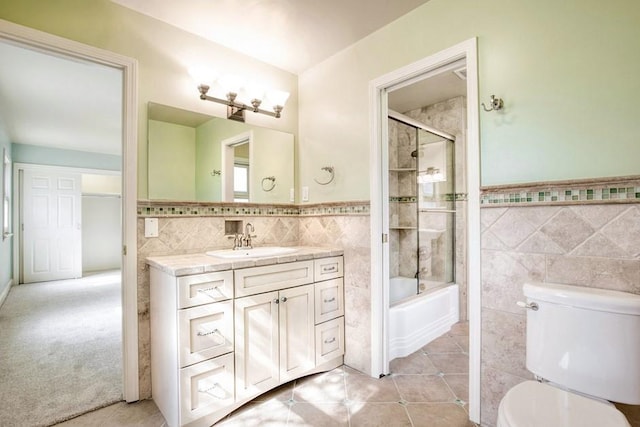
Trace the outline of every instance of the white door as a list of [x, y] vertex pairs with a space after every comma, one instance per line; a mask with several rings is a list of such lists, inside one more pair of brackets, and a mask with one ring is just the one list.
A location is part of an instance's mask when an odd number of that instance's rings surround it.
[[315, 367], [315, 346], [314, 285], [310, 284], [280, 291], [279, 295], [280, 355], [280, 382], [285, 382], [299, 376]]
[[235, 326], [236, 332], [235, 339], [236, 399], [240, 400], [251, 396], [255, 396], [279, 384], [279, 370], [278, 307], [279, 303], [278, 291], [235, 299]]
[[22, 262], [24, 283], [64, 279], [81, 277], [81, 203], [80, 174], [48, 170], [25, 169], [23, 180], [23, 253]]

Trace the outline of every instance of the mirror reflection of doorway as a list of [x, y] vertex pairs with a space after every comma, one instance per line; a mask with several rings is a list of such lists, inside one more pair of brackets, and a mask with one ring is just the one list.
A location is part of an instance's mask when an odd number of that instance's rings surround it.
[[252, 174], [251, 165], [252, 152], [253, 132], [249, 131], [234, 136], [221, 141], [221, 169], [222, 201], [227, 202], [250, 202]]
[[234, 152], [234, 165], [233, 180], [234, 202], [249, 202], [250, 198], [250, 174], [249, 151], [250, 147], [248, 142], [243, 142], [233, 146]]

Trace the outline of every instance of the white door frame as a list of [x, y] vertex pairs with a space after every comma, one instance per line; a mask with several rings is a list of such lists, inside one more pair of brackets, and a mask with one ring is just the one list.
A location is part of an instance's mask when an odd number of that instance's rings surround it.
[[[137, 275], [137, 234], [136, 230], [137, 212], [137, 144], [138, 122], [137, 77], [137, 60], [125, 56], [2, 20], [0, 20], [0, 40], [12, 42], [46, 52], [89, 61], [121, 70], [123, 74], [123, 110], [122, 159], [122, 237], [123, 247], [122, 270], [123, 344], [123, 397], [128, 402], [139, 401], [138, 356]], [[17, 221], [13, 221], [14, 235], [18, 233]], [[14, 239], [14, 261], [15, 259], [17, 246]]]
[[253, 131], [247, 131], [221, 141], [221, 188], [222, 202], [234, 202], [234, 189], [233, 180], [235, 155], [234, 154], [234, 146], [245, 143], [249, 143], [249, 163], [250, 167], [249, 174], [249, 200], [251, 200], [251, 188], [253, 169], [251, 166], [253, 163], [253, 139]]
[[388, 255], [383, 249], [383, 234], [388, 228], [388, 204], [383, 202], [381, 195], [387, 193], [387, 182], [382, 178], [383, 160], [387, 158], [387, 117], [388, 113], [387, 90], [408, 85], [428, 77], [429, 73], [460, 59], [465, 59], [467, 68], [467, 190], [468, 196], [467, 209], [467, 275], [469, 331], [470, 342], [469, 353], [469, 416], [472, 421], [480, 423], [480, 311], [481, 307], [480, 272], [480, 161], [479, 138], [477, 50], [477, 39], [473, 38], [372, 80], [369, 85], [370, 99], [370, 136], [371, 234], [372, 238], [371, 253], [371, 342], [372, 346], [371, 361], [371, 372], [374, 377], [388, 373], [388, 357], [387, 353], [388, 337], [388, 280], [384, 280], [384, 265], [388, 265]]

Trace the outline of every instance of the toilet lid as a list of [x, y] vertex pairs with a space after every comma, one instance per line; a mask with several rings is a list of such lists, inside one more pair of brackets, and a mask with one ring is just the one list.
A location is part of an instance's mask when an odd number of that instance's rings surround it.
[[498, 427], [538, 427], [543, 426], [566, 427], [630, 427], [626, 417], [612, 405], [601, 402], [569, 392], [561, 390], [552, 386], [534, 381], [525, 381], [512, 388], [506, 393], [499, 406]]

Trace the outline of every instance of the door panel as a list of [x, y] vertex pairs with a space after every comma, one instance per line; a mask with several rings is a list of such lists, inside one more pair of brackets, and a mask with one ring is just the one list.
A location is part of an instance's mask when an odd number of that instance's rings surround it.
[[235, 299], [235, 321], [236, 335], [235, 339], [236, 373], [236, 396], [238, 400], [248, 397], [257, 395], [279, 384], [279, 362], [278, 345], [279, 341], [278, 320], [278, 292], [269, 293]]
[[315, 364], [314, 286], [314, 284], [300, 286], [280, 291], [280, 310], [279, 314], [280, 332], [280, 381], [284, 382], [299, 376], [303, 373], [313, 368]]
[[25, 169], [22, 185], [24, 203], [22, 223], [23, 227], [24, 248], [22, 261], [24, 274], [23, 283], [74, 278], [81, 277], [81, 199], [80, 174], [32, 169]]

